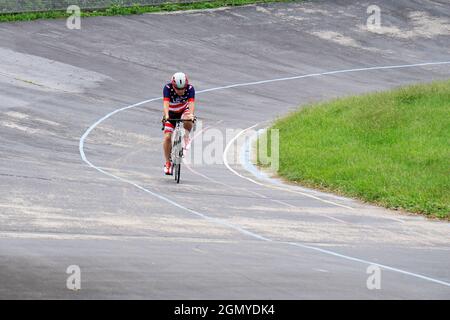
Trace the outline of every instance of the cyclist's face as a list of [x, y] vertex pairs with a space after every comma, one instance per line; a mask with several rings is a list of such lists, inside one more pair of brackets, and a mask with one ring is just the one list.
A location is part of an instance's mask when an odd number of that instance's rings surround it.
[[184, 95], [184, 94], [186, 90], [186, 88], [181, 89], [175, 88], [174, 89], [177, 95], [181, 96]]

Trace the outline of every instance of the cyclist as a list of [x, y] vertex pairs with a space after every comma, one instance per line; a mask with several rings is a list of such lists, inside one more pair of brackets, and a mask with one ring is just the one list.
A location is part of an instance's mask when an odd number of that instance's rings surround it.
[[[165, 121], [168, 119], [179, 119], [194, 120], [195, 103], [195, 89], [189, 82], [187, 76], [181, 72], [177, 72], [172, 77], [171, 82], [166, 84], [163, 89], [163, 114], [164, 130], [163, 147], [165, 159], [164, 172], [167, 176], [172, 174], [172, 165], [170, 157], [172, 144], [171, 141], [172, 133], [176, 125], [176, 121]], [[193, 127], [193, 122], [183, 122], [185, 130], [184, 140], [185, 148], [189, 145], [189, 133]]]

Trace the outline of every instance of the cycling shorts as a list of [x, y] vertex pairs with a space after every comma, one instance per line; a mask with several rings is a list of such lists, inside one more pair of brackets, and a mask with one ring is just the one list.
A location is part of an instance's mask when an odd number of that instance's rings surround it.
[[[190, 113], [189, 108], [187, 108], [182, 112], [175, 112], [169, 111], [169, 119], [180, 119], [185, 115], [189, 114]], [[166, 121], [164, 125], [164, 133], [172, 133], [176, 125], [176, 121]]]

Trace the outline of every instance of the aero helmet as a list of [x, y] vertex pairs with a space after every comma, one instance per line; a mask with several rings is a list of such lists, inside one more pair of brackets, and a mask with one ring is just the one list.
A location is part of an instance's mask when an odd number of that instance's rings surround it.
[[178, 89], [183, 89], [187, 87], [188, 85], [188, 80], [187, 76], [183, 73], [182, 72], [178, 72], [173, 75], [172, 80], [171, 82], [174, 87]]

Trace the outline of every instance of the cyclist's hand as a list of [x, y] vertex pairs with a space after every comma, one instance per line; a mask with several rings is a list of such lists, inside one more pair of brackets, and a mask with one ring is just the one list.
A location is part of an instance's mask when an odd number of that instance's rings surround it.
[[161, 121], [162, 125], [161, 131], [162, 130], [164, 130], [165, 124], [167, 120], [165, 116], [164, 115]]

